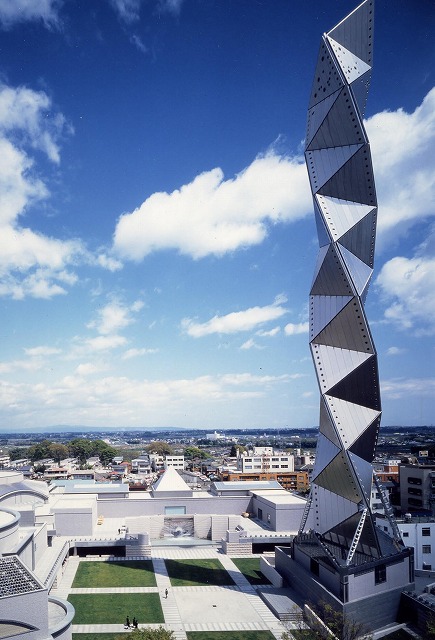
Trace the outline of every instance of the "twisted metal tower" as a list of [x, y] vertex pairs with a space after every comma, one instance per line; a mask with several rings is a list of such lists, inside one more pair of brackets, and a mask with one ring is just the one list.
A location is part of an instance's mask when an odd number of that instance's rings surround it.
[[311, 187], [320, 248], [310, 295], [310, 345], [320, 391], [320, 426], [311, 495], [300, 528], [301, 535], [307, 526], [328, 555], [340, 566], [363, 563], [390, 555], [403, 547], [397, 527], [391, 517], [394, 534], [392, 539], [376, 527], [370, 509], [370, 500], [373, 478], [372, 463], [380, 424], [381, 410], [376, 352], [364, 308], [364, 304], [373, 269], [377, 210], [377, 203], [369, 143], [362, 121], [371, 72], [373, 36], [373, 0], [366, 0], [322, 38], [309, 104], [305, 156]]

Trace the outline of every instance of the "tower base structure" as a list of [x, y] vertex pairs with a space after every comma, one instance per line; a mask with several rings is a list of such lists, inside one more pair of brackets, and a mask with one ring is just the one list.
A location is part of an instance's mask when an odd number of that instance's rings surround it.
[[393, 553], [388, 557], [348, 566], [338, 563], [328, 549], [322, 543], [315, 532], [299, 534], [294, 540], [291, 547], [275, 547], [275, 568], [304, 603], [315, 606], [321, 603], [331, 606], [334, 610], [350, 621], [361, 624], [368, 633], [398, 621], [402, 592], [414, 590], [414, 558], [413, 549], [404, 547], [403, 550]]

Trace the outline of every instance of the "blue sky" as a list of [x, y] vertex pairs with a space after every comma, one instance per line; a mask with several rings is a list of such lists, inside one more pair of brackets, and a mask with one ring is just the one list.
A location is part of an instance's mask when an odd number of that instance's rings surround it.
[[[318, 249], [309, 185], [302, 156], [307, 104], [321, 36], [356, 6], [347, 0], [300, 2], [281, 0], [0, 0], [0, 302], [3, 315], [0, 357], [0, 429], [6, 431], [60, 425], [103, 427], [310, 427], [318, 424], [318, 391], [308, 345], [308, 295]], [[377, 0], [375, 22], [375, 63], [365, 122], [371, 142], [379, 204], [378, 238], [375, 272], [366, 307], [378, 351], [385, 425], [434, 424], [435, 244], [435, 49], [433, 45], [435, 14], [431, 0]]]

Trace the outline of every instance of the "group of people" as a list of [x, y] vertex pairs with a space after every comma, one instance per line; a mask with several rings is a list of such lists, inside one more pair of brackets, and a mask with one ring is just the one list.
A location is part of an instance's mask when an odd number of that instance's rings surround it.
[[132, 622], [130, 622], [129, 616], [126, 617], [125, 628], [138, 628], [138, 621], [134, 616]]
[[[124, 627], [127, 629], [131, 629], [131, 628], [135, 629], [138, 628], [138, 621], [134, 616], [132, 622], [130, 622], [130, 618], [127, 615]], [[167, 588], [166, 588], [164, 594], [165, 592], [165, 596], [166, 600], [168, 598], [168, 594], [169, 592]]]

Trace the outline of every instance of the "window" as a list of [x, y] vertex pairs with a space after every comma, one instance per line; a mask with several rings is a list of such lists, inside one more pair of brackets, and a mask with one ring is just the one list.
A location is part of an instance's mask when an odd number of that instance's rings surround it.
[[186, 507], [184, 506], [166, 506], [164, 512], [165, 510], [165, 515], [185, 515], [186, 513]]
[[417, 495], [421, 496], [422, 494], [422, 490], [418, 488], [413, 487], [409, 487], [411, 488], [408, 488], [408, 494], [413, 495]]
[[423, 527], [422, 530], [422, 536], [426, 536], [424, 537], [430, 536], [430, 527]]
[[402, 537], [405, 538], [409, 537], [409, 532], [402, 532]]
[[425, 554], [430, 554], [431, 552], [431, 545], [423, 545], [422, 548], [422, 553]]
[[384, 565], [379, 565], [375, 567], [375, 584], [380, 584], [384, 582], [386, 582], [386, 565], [382, 564]]
[[280, 465], [278, 464], [272, 464], [272, 466], [271, 464], [272, 468], [280, 468]]
[[408, 477], [408, 484], [422, 485], [422, 481], [421, 478], [412, 477]]
[[313, 558], [311, 558], [310, 561], [310, 569], [313, 574], [317, 576], [319, 576], [319, 563]]

